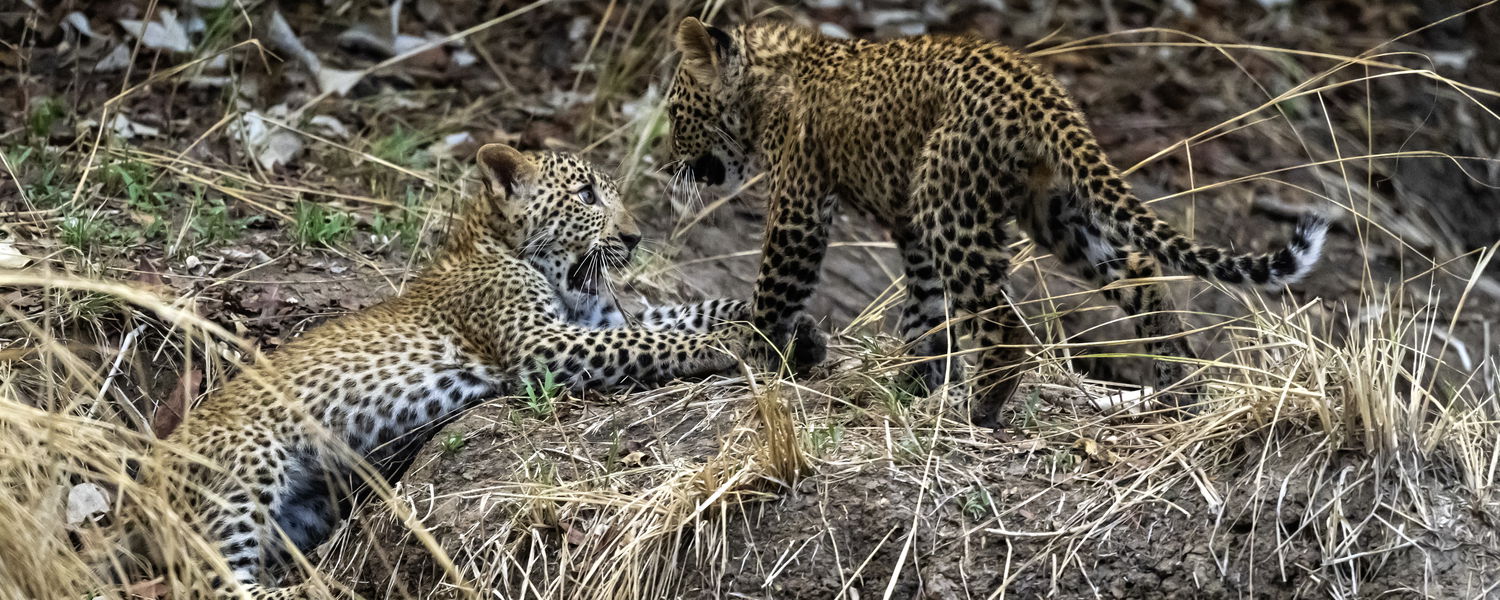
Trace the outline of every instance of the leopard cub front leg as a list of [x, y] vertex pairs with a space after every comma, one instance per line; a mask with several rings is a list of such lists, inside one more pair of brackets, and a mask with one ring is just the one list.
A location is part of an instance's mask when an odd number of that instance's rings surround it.
[[[731, 326], [748, 324], [752, 318], [751, 304], [747, 301], [728, 299], [714, 299], [693, 304], [652, 307], [642, 311], [638, 317], [639, 327], [650, 330], [669, 330], [696, 333], [710, 333]], [[746, 327], [742, 328], [750, 335], [749, 346], [758, 350], [750, 352], [761, 359], [761, 364], [780, 365], [783, 361], [794, 366], [807, 366], [821, 363], [826, 356], [827, 335], [818, 328], [816, 323], [807, 313], [798, 313], [792, 320], [791, 334], [779, 339], [790, 340], [791, 355], [783, 357], [781, 351], [771, 353], [771, 345], [765, 342], [772, 337]]]
[[700, 333], [707, 333], [735, 323], [749, 323], [751, 316], [749, 303], [743, 300], [723, 299], [713, 299], [691, 304], [658, 306], [645, 309], [637, 317], [640, 327], [653, 330], [673, 330]]
[[639, 327], [626, 327], [600, 330], [584, 328], [564, 323], [548, 323], [536, 328], [520, 343], [522, 355], [531, 358], [522, 361], [516, 377], [521, 381], [539, 381], [549, 373], [559, 382], [570, 388], [610, 390], [638, 384], [652, 385], [678, 378], [707, 375], [723, 371], [738, 364], [747, 337], [740, 327], [727, 327], [707, 333]]
[[833, 198], [821, 171], [800, 159], [777, 161], [771, 177], [772, 191], [761, 262], [756, 282], [752, 322], [758, 330], [751, 342], [752, 354], [761, 364], [776, 367], [787, 365], [799, 376], [824, 361], [827, 355], [827, 337], [804, 311], [806, 303], [819, 281], [821, 265], [827, 252], [829, 227], [833, 212]]

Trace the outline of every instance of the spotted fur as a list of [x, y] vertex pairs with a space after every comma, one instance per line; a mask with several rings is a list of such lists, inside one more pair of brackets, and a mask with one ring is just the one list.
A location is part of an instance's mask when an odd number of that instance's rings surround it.
[[[207, 460], [202, 463], [164, 452], [159, 468], [150, 468], [143, 476], [173, 490], [177, 508], [222, 554], [231, 572], [209, 584], [215, 597], [300, 598], [317, 596], [312, 583], [270, 588], [294, 550], [306, 553], [326, 539], [364, 489], [355, 465], [366, 464], [389, 481], [400, 477], [431, 433], [476, 403], [511, 391], [548, 373], [572, 389], [620, 387], [712, 372], [732, 366], [737, 345], [745, 336], [722, 326], [749, 318], [747, 302], [723, 301], [647, 310], [636, 327], [618, 327], [624, 320], [606, 285], [605, 269], [623, 265], [640, 237], [608, 177], [575, 156], [551, 153], [525, 154], [494, 144], [478, 151], [486, 191], [461, 211], [451, 238], [436, 260], [403, 293], [376, 306], [320, 325], [243, 371], [194, 409], [167, 441]], [[168, 564], [192, 561], [190, 557], [157, 557]], [[203, 596], [179, 590], [182, 598]]]
[[[753, 22], [723, 32], [688, 17], [677, 28], [676, 41], [682, 56], [668, 100], [673, 154], [700, 182], [735, 185], [756, 169], [768, 174], [768, 221], [754, 299], [754, 324], [777, 344], [787, 342], [817, 280], [835, 206], [840, 203], [870, 215], [891, 232], [902, 253], [907, 290], [900, 329], [918, 357], [949, 354], [950, 336], [939, 334], [950, 315], [964, 316], [978, 354], [975, 420], [992, 424], [998, 408], [1014, 391], [1028, 338], [1007, 296], [1013, 236], [1005, 224], [1013, 217], [1033, 240], [1100, 286], [1124, 279], [1161, 276], [1163, 266], [1232, 284], [1253, 283], [1277, 288], [1305, 276], [1319, 256], [1326, 225], [1319, 219], [1304, 220], [1287, 247], [1265, 254], [1241, 254], [1195, 242], [1158, 217], [1138, 199], [1099, 146], [1072, 100], [1054, 78], [1010, 48], [969, 37], [921, 36], [882, 42], [832, 39], [805, 28], [774, 22]], [[1185, 330], [1160, 283], [1105, 289], [1105, 293], [1132, 314], [1152, 353], [1192, 358], [1191, 350], [1178, 334]], [[1156, 384], [1167, 388], [1191, 374], [1186, 362], [1157, 361]], [[944, 360], [929, 360], [911, 374], [930, 388], [948, 380]]]

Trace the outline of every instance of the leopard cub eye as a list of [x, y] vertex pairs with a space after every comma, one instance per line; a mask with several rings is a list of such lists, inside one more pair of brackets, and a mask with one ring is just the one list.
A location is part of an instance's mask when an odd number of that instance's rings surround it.
[[575, 195], [580, 202], [585, 205], [591, 206], [597, 204], [597, 198], [593, 185], [588, 185], [575, 192]]

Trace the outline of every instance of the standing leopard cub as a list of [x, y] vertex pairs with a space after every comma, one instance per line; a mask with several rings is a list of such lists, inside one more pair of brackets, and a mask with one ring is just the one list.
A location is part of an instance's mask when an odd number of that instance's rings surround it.
[[[757, 169], [768, 175], [768, 220], [753, 305], [753, 322], [777, 347], [796, 337], [799, 316], [817, 282], [836, 201], [868, 214], [890, 231], [903, 256], [906, 293], [899, 329], [915, 355], [928, 358], [908, 375], [931, 390], [948, 380], [947, 358], [956, 335], [945, 335], [948, 314], [960, 319], [978, 353], [973, 412], [974, 421], [993, 426], [999, 406], [1014, 393], [1029, 337], [1006, 294], [1012, 255], [1006, 222], [1014, 217], [1031, 239], [1097, 284], [1162, 276], [1162, 266], [1232, 284], [1253, 283], [1275, 288], [1302, 278], [1318, 260], [1327, 225], [1320, 219], [1304, 219], [1286, 248], [1263, 254], [1239, 254], [1198, 243], [1176, 231], [1141, 202], [1106, 157], [1070, 97], [1053, 77], [1008, 47], [968, 37], [920, 36], [881, 42], [834, 39], [791, 24], [755, 21], [724, 32], [689, 17], [675, 31], [680, 60], [668, 98], [672, 153], [700, 182], [736, 185]], [[1180, 334], [1186, 329], [1159, 282], [1110, 288], [1103, 292], [1131, 313], [1152, 354], [1193, 358]], [[1155, 363], [1157, 386], [1171, 388], [1192, 373], [1186, 361], [1162, 360]]]
[[600, 293], [604, 268], [623, 266], [640, 237], [608, 177], [574, 155], [548, 153], [524, 154], [506, 146], [488, 145], [477, 154], [486, 189], [460, 212], [451, 237], [436, 259], [403, 293], [378, 305], [318, 326], [245, 370], [194, 408], [166, 442], [207, 460], [202, 462], [165, 449], [142, 472], [143, 481], [167, 492], [174, 509], [227, 563], [228, 572], [205, 581], [180, 581], [185, 567], [212, 564], [189, 545], [152, 543], [150, 521], [164, 515], [134, 515], [133, 541], [158, 564], [157, 574], [178, 573], [177, 597], [305, 598], [319, 596], [316, 583], [270, 588], [296, 552], [308, 553], [328, 537], [364, 489], [358, 466], [364, 463], [389, 481], [400, 477], [421, 445], [442, 425], [470, 407], [550, 372], [558, 383], [574, 388], [609, 388], [632, 382], [648, 384], [722, 370], [737, 363], [730, 352], [747, 334], [720, 326], [749, 318], [746, 302], [711, 301], [696, 305], [657, 308], [640, 315], [636, 326], [620, 328], [616, 302]]

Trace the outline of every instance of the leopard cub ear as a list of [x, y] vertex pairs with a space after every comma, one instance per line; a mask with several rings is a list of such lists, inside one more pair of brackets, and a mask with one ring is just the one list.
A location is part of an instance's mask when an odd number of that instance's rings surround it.
[[716, 81], [721, 76], [723, 67], [722, 58], [730, 52], [732, 40], [728, 34], [719, 29], [707, 26], [696, 18], [689, 16], [682, 20], [677, 29], [675, 39], [677, 48], [682, 55], [682, 65], [697, 79], [705, 83]]
[[488, 192], [493, 195], [503, 190], [507, 196], [513, 195], [520, 185], [533, 181], [539, 170], [534, 161], [516, 149], [503, 144], [487, 144], [479, 149], [476, 156], [484, 184]]

